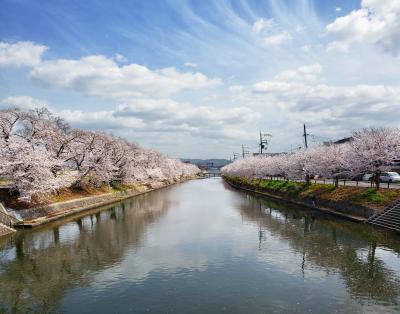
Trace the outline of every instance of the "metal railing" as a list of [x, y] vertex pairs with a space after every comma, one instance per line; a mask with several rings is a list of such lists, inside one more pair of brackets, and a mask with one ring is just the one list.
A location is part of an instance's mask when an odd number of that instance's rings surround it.
[[[348, 179], [339, 179], [338, 182], [338, 186], [344, 186], [367, 187], [372, 187], [370, 188], [376, 187], [375, 182], [373, 181], [352, 180]], [[400, 183], [396, 182], [382, 182], [381, 180], [380, 185], [381, 188], [394, 189], [400, 189]], [[310, 183], [313, 184], [330, 184], [335, 185], [335, 179], [310, 179]], [[264, 177], [264, 179], [271, 180], [287, 180], [286, 178], [278, 176], [266, 176], [268, 177]], [[288, 181], [292, 181], [301, 183], [305, 183], [305, 179], [291, 179]]]

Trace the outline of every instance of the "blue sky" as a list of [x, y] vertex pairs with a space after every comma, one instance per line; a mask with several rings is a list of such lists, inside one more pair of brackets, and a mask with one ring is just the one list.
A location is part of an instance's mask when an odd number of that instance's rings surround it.
[[340, 138], [363, 126], [398, 125], [396, 117], [400, 103], [400, 54], [400, 6], [398, 0], [328, 1], [295, 0], [289, 1], [223, 1], [46, 1], [0, 0], [0, 102], [2, 107], [15, 105], [26, 108], [47, 106], [75, 127], [107, 131], [176, 157], [229, 157], [244, 144], [256, 151], [259, 130], [271, 133], [270, 151], [285, 151], [301, 143], [301, 126], [306, 122], [311, 133], [326, 139]]

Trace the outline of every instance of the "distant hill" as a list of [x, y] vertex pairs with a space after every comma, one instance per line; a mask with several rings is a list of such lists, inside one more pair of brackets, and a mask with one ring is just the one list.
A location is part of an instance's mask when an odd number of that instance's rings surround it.
[[211, 166], [211, 163], [213, 167], [222, 167], [230, 163], [230, 161], [226, 159], [192, 159], [182, 158], [181, 160], [184, 162], [189, 162], [192, 164], [193, 164], [201, 166]]

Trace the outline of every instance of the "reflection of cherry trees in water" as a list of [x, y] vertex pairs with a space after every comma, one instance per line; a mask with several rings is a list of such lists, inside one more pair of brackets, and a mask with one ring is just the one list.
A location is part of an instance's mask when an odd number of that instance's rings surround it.
[[[340, 275], [352, 296], [362, 303], [382, 302], [396, 305], [400, 296], [400, 279], [396, 271], [389, 268], [384, 261], [376, 256], [376, 249], [381, 245], [389, 248], [399, 255], [400, 249], [398, 236], [391, 234], [382, 234], [372, 231], [369, 227], [335, 220], [327, 217], [315, 217], [316, 213], [312, 213], [290, 208], [284, 205], [254, 197], [250, 195], [240, 203], [239, 209], [245, 219], [255, 222], [259, 226], [258, 237], [260, 250], [264, 249], [268, 251], [266, 240], [269, 234], [288, 243], [290, 247], [303, 256], [298, 270], [304, 275], [306, 268], [321, 271], [325, 271], [327, 275], [336, 273]], [[359, 252], [367, 252], [365, 257]]]
[[95, 272], [112, 266], [120, 262], [127, 250], [139, 247], [146, 229], [149, 224], [164, 215], [170, 206], [170, 202], [160, 190], [130, 199], [106, 210], [82, 217], [63, 225], [57, 224], [50, 229], [45, 229], [34, 232], [21, 232], [7, 242], [2, 243], [0, 254], [0, 313], [26, 313], [30, 311], [41, 313], [46, 313], [56, 310], [60, 301], [68, 289], [76, 285], [90, 285]]

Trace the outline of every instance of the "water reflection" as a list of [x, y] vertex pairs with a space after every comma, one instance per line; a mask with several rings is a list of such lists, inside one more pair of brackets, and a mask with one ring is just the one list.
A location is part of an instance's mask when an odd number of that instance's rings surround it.
[[40, 313], [47, 313], [55, 310], [67, 289], [75, 285], [86, 286], [92, 283], [95, 272], [110, 267], [121, 260], [128, 247], [140, 247], [143, 233], [148, 225], [166, 213], [172, 202], [161, 192], [157, 191], [151, 194], [142, 195], [84, 217], [78, 217], [68, 223], [60, 222], [42, 230], [20, 232], [14, 237], [0, 243], [0, 308], [0, 312], [25, 313], [32, 311]]
[[233, 190], [217, 179], [195, 181], [143, 195], [115, 205], [61, 221], [38, 230], [20, 232], [14, 236], [0, 239], [0, 313], [56, 313], [163, 312], [219, 313], [223, 311], [247, 313], [283, 312], [293, 313], [314, 312], [360, 313], [365, 312], [399, 312], [400, 288], [399, 276], [400, 266], [400, 239], [396, 234], [377, 231], [367, 226], [359, 225], [263, 199]]
[[[378, 232], [371, 227], [358, 225], [344, 221], [334, 219], [316, 212], [304, 211], [300, 209], [273, 202], [250, 195], [246, 195], [240, 202], [237, 207], [245, 219], [253, 222], [259, 226], [258, 237], [260, 251], [266, 237], [281, 238], [297, 253], [301, 255], [301, 263], [299, 267], [303, 276], [311, 275], [318, 270], [326, 274], [337, 273], [343, 278], [350, 294], [361, 302], [370, 302], [377, 301], [381, 303], [397, 304], [400, 296], [400, 280], [399, 273], [391, 268], [390, 262], [395, 261], [399, 268], [399, 260], [400, 244], [398, 235], [388, 232]], [[386, 252], [382, 257], [377, 256], [377, 251]], [[390, 244], [390, 249], [386, 248]]]

